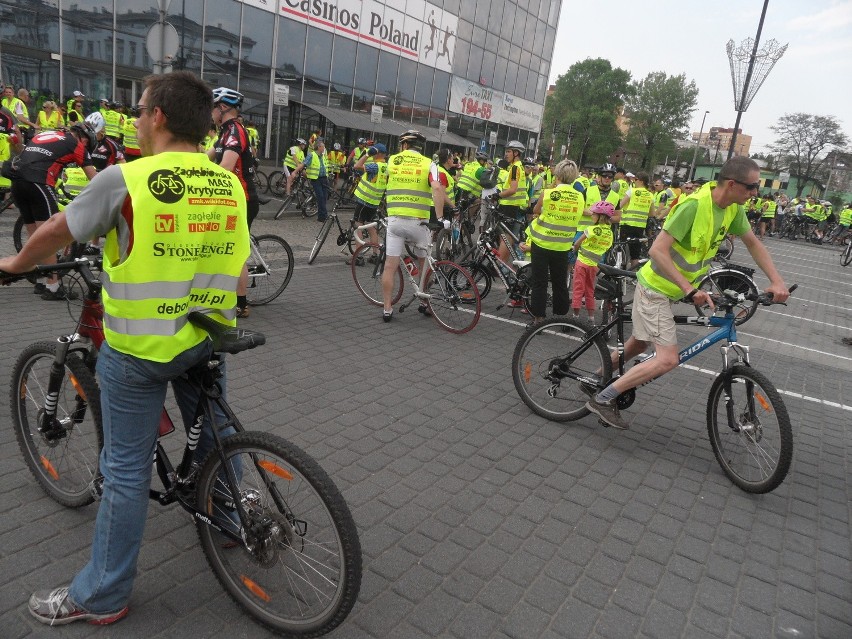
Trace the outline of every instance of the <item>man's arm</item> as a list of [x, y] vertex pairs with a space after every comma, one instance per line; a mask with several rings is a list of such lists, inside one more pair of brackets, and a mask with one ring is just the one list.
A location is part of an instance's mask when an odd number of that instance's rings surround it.
[[50, 218], [35, 231], [18, 254], [0, 260], [0, 271], [11, 273], [20, 273], [32, 270], [36, 265], [44, 263], [46, 259], [54, 255], [64, 247], [73, 242], [74, 238], [69, 229], [64, 212], [60, 212]]
[[219, 165], [224, 169], [233, 172], [239, 158], [239, 154], [232, 150], [225, 150], [223, 154], [222, 159]]
[[[693, 286], [676, 267], [669, 253], [676, 239], [665, 230], [662, 230], [657, 237], [649, 250], [648, 255], [652, 259], [657, 270], [668, 280], [675, 283], [682, 291], [685, 297], [693, 290]], [[698, 305], [707, 304], [714, 307], [708, 293], [704, 291], [698, 291], [694, 296], [692, 301]]]
[[759, 267], [770, 280], [770, 284], [764, 291], [773, 295], [773, 301], [778, 302], [785, 302], [789, 296], [788, 288], [776, 268], [772, 259], [765, 246], [755, 235], [753, 231], [750, 230], [740, 237], [754, 260]]
[[436, 215], [439, 220], [443, 219], [444, 212], [444, 208], [446, 201], [446, 189], [440, 181], [434, 180], [431, 185], [432, 197]]

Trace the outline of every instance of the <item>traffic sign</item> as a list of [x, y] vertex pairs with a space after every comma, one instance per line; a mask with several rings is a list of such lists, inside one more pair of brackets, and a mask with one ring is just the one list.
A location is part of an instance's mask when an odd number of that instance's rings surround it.
[[446, 120], [441, 120], [440, 122], [439, 120], [439, 125], [438, 129], [441, 136], [445, 135], [447, 132], [448, 125], [448, 121]]
[[497, 141], [497, 131], [491, 131], [489, 134], [489, 145], [495, 145]]
[[383, 107], [379, 105], [373, 105], [371, 111], [371, 115], [370, 119], [372, 124], [379, 124], [382, 122], [383, 112]]
[[289, 102], [289, 86], [285, 84], [276, 84], [274, 85], [273, 104], [279, 106], [288, 106]]
[[485, 153], [487, 149], [487, 143], [485, 139], [483, 138], [480, 143], [479, 147], [479, 151], [483, 153]]

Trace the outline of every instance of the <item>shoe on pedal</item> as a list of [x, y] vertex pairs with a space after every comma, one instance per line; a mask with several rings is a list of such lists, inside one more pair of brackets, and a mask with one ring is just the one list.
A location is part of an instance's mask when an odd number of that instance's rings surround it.
[[625, 430], [629, 429], [629, 425], [622, 420], [619, 410], [616, 405], [616, 399], [609, 402], [598, 402], [594, 397], [585, 403], [585, 408], [599, 417], [601, 421], [607, 425], [620, 430]]
[[432, 312], [430, 310], [428, 305], [424, 303], [421, 303], [418, 308], [418, 312], [422, 314], [427, 317], [431, 317], [432, 316]]
[[67, 290], [62, 284], [56, 291], [52, 291], [48, 288], [42, 292], [41, 297], [43, 300], [50, 301], [62, 301], [78, 299], [79, 295], [75, 292]]
[[48, 591], [37, 591], [30, 598], [28, 608], [33, 617], [40, 622], [51, 626], [68, 624], [77, 621], [84, 621], [96, 625], [108, 625], [121, 619], [128, 614], [128, 606], [117, 611], [106, 613], [94, 613], [86, 611], [71, 600], [68, 593], [69, 587], [63, 587]]

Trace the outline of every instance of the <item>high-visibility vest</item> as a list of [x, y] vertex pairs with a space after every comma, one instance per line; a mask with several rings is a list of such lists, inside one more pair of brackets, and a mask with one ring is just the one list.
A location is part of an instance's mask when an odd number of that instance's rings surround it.
[[[670, 250], [670, 255], [678, 271], [691, 283], [697, 282], [708, 270], [711, 262], [733, 221], [742, 209], [741, 205], [733, 204], [725, 208], [721, 224], [714, 234], [713, 229], [714, 223], [712, 192], [715, 182], [712, 187], [693, 194], [681, 201], [668, 217], [664, 230], [684, 207], [684, 203], [697, 200], [698, 207], [690, 233], [682, 242], [675, 241]], [[652, 257], [638, 272], [638, 278], [643, 285], [665, 295], [674, 301], [680, 299], [685, 295], [678, 285], [667, 278]]]
[[108, 109], [103, 113], [105, 122], [104, 133], [108, 136], [117, 139], [121, 136], [121, 126], [122, 114], [112, 109]]
[[453, 176], [442, 166], [438, 165], [438, 171], [444, 175], [447, 181], [448, 185], [446, 191], [447, 200], [450, 206], [455, 206], [455, 194], [456, 182]]
[[63, 170], [61, 185], [57, 182], [57, 191], [62, 190], [72, 199], [75, 197], [89, 184], [89, 180], [84, 170], [78, 167], [67, 167]]
[[[289, 169], [293, 170], [300, 164], [304, 162], [305, 157], [305, 153], [299, 145], [293, 145], [288, 151], [287, 155], [285, 156], [284, 163]], [[292, 158], [295, 153], [296, 159]]]
[[[116, 228], [108, 231], [104, 248], [103, 282], [104, 332], [108, 344], [118, 351], [146, 360], [166, 362], [203, 341], [208, 333], [188, 322], [187, 313], [197, 310], [228, 326], [236, 325], [236, 288], [241, 270], [250, 252], [244, 191], [235, 175], [212, 162], [205, 155], [196, 153], [167, 152], [120, 165], [133, 209], [145, 213], [132, 218], [133, 249], [120, 264], [120, 248]], [[201, 192], [209, 186], [211, 179], [217, 181], [216, 198], [197, 198], [191, 191]]]
[[428, 177], [431, 164], [431, 159], [413, 150], [406, 150], [390, 157], [388, 164], [388, 179], [386, 193], [386, 204], [388, 216], [397, 216], [429, 219], [432, 202], [432, 195]]
[[63, 119], [61, 114], [58, 110], [54, 110], [48, 118], [46, 112], [42, 110], [38, 112], [37, 121], [39, 128], [43, 130], [56, 129], [63, 125]]
[[578, 224], [585, 206], [584, 196], [571, 185], [559, 184], [555, 188], [543, 190], [540, 200], [542, 204], [541, 213], [538, 217], [533, 219], [527, 229], [527, 235], [533, 243], [543, 248], [555, 251], [567, 251], [572, 248]]
[[125, 153], [130, 151], [129, 155], [139, 155], [140, 148], [138, 144], [137, 130], [135, 126], [136, 117], [126, 116], [122, 129], [123, 137], [123, 144], [125, 148]]
[[527, 183], [526, 175], [522, 163], [516, 159], [509, 167], [507, 171], [507, 177], [503, 187], [505, 189], [510, 188], [511, 170], [512, 166], [517, 168], [517, 191], [512, 195], [500, 199], [500, 204], [507, 206], [514, 206], [526, 208], [528, 204]]
[[586, 231], [587, 235], [580, 246], [578, 252], [577, 259], [588, 266], [595, 266], [600, 262], [603, 255], [613, 245], [613, 235], [612, 228], [609, 222], [603, 222], [603, 223], [590, 226]]
[[374, 207], [378, 206], [385, 192], [388, 181], [388, 166], [386, 162], [376, 162], [378, 171], [371, 182], [366, 174], [359, 180], [353, 195], [365, 204]]
[[852, 225], [852, 208], [846, 207], [840, 212], [839, 219], [839, 224], [846, 226]]
[[[0, 135], [0, 164], [11, 157], [11, 149], [7, 135]], [[11, 181], [7, 178], [0, 176], [0, 188], [7, 188], [11, 187]]]
[[[586, 191], [586, 209], [603, 199], [611, 204], [615, 209], [618, 205], [620, 200], [619, 195], [614, 189], [610, 189], [605, 199], [601, 197], [599, 185], [595, 184], [589, 186]], [[578, 231], [583, 231], [592, 226], [592, 216], [584, 215], [580, 220], [578, 227]]]
[[459, 189], [470, 193], [476, 197], [481, 195], [482, 188], [475, 174], [482, 166], [479, 161], [475, 160], [465, 164], [462, 171], [458, 177], [457, 185]]
[[341, 170], [345, 162], [345, 157], [342, 151], [337, 151], [333, 150], [327, 153], [328, 161], [329, 166], [328, 167], [330, 173], [339, 173]]
[[22, 108], [22, 114], [25, 119], [29, 120], [28, 109], [25, 103], [15, 96], [8, 98], [4, 98], [0, 100], [0, 104], [11, 112], [15, 117], [15, 122], [20, 129], [28, 129], [28, 126], [20, 123], [17, 118], [16, 109], [19, 103]]
[[632, 190], [628, 207], [622, 211], [620, 225], [645, 228], [647, 224], [647, 220], [654, 197], [650, 191], [642, 187], [633, 187]]
[[320, 158], [320, 154], [315, 150], [310, 151], [310, 152], [310, 158], [306, 163], [305, 170], [306, 177], [311, 180], [319, 179], [320, 175], [321, 162], [326, 165], [326, 174], [328, 173], [327, 162], [324, 152]]
[[771, 199], [764, 202], [763, 207], [763, 217], [770, 218], [774, 218], [776, 214], [777, 204], [774, 200]]

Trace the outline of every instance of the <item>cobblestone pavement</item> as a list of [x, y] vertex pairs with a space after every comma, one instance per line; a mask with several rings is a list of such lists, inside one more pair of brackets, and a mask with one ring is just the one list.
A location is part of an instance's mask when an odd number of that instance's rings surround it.
[[[357, 606], [333, 638], [567, 638], [763, 637], [840, 639], [852, 636], [852, 558], [850, 520], [852, 349], [839, 340], [852, 335], [852, 268], [841, 269], [835, 249], [769, 239], [767, 245], [789, 282], [801, 285], [787, 308], [760, 309], [739, 335], [752, 347], [752, 363], [781, 389], [795, 427], [794, 463], [786, 482], [770, 495], [750, 496], [732, 485], [715, 462], [706, 434], [704, 402], [720, 357], [714, 348], [641, 392], [627, 415], [632, 429], [623, 433], [600, 427], [592, 417], [561, 425], [535, 416], [517, 397], [510, 376], [511, 354], [526, 316], [497, 310], [496, 291], [485, 301], [479, 325], [469, 335], [451, 336], [414, 311], [399, 315], [388, 325], [358, 294], [331, 238], [312, 267], [305, 263], [318, 223], [289, 215], [280, 221], [257, 220], [255, 232], [279, 232], [294, 246], [298, 265], [288, 289], [273, 304], [256, 308], [244, 325], [267, 333], [268, 345], [229, 360], [229, 396], [247, 427], [281, 434], [309, 451], [334, 478], [352, 509], [364, 548], [364, 579]], [[25, 468], [9, 424], [9, 406], [3, 401], [0, 414], [0, 635], [4, 637], [262, 637], [268, 635], [229, 600], [210, 572], [189, 518], [177, 508], [151, 507], [130, 615], [116, 626], [45, 628], [29, 618], [25, 604], [33, 589], [64, 584], [86, 560], [96, 507], [66, 510], [45, 496]], [[1, 291], [0, 388], [8, 388], [10, 368], [25, 345], [72, 329], [65, 305], [35, 300], [28, 287], [20, 284]], [[0, 217], [0, 250], [9, 252], [12, 218]], [[740, 244], [733, 260], [751, 263]], [[683, 330], [683, 341], [700, 331]]]

